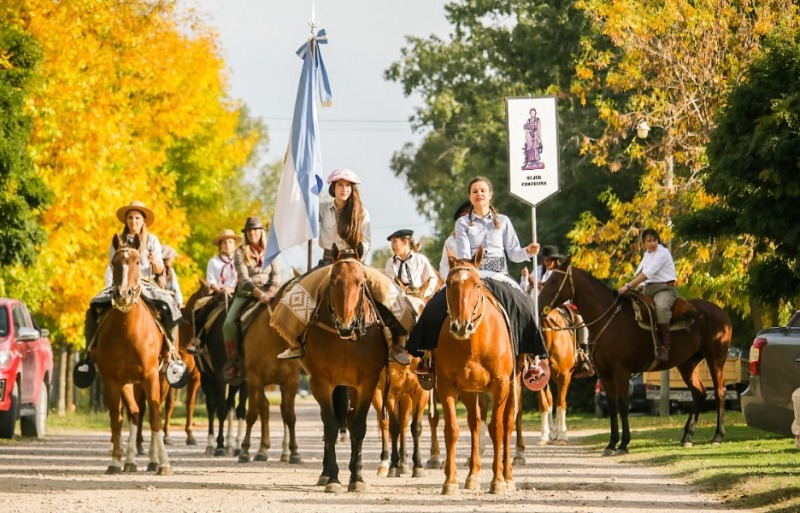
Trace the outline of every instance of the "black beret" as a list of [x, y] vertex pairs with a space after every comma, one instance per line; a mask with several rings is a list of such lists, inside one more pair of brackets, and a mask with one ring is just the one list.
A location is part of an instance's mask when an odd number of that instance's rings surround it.
[[387, 236], [387, 241], [391, 241], [392, 238], [397, 238], [412, 237], [414, 233], [413, 230], [407, 229], [400, 229], [391, 234], [388, 238]]

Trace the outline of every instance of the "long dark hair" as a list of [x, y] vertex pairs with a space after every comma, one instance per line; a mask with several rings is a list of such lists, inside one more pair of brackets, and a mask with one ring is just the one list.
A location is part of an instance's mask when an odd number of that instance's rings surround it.
[[[360, 194], [358, 184], [350, 182], [351, 184], [351, 195], [346, 201], [337, 222], [337, 233], [351, 248], [355, 249], [358, 245], [358, 243], [363, 241], [362, 229], [362, 225], [364, 214], [364, 209], [360, 198]], [[329, 189], [329, 194], [335, 198], [335, 186], [336, 182], [330, 184]]]

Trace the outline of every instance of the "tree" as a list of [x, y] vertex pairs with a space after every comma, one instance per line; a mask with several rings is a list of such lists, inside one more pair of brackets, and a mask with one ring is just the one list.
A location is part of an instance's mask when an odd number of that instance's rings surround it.
[[[24, 110], [24, 103], [34, 87], [37, 67], [42, 58], [42, 50], [34, 39], [17, 28], [0, 21], [0, 192], [0, 217], [3, 221], [0, 225], [0, 267], [18, 264], [28, 266], [33, 264], [39, 248], [45, 240], [45, 233], [39, 222], [39, 216], [51, 199], [50, 193], [40, 178], [35, 173], [32, 159], [26, 149], [32, 132], [32, 119]], [[0, 278], [0, 295], [6, 295], [4, 283]]]
[[800, 178], [797, 171], [800, 160], [800, 93], [796, 86], [800, 71], [800, 31], [789, 33], [777, 33], [769, 39], [762, 52], [746, 71], [744, 81], [731, 91], [708, 145], [709, 166], [702, 173], [706, 190], [717, 197], [717, 202], [695, 212], [680, 223], [680, 230], [696, 239], [715, 239], [734, 236], [751, 239], [757, 256], [748, 280], [749, 290], [756, 298], [775, 308], [781, 301], [798, 300], [800, 285]]

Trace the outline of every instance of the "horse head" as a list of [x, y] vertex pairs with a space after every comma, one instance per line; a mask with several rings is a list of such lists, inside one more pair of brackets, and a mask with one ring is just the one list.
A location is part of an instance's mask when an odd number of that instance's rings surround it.
[[485, 296], [483, 292], [483, 284], [478, 271], [483, 255], [483, 249], [480, 245], [472, 259], [456, 259], [448, 247], [447, 252], [450, 268], [446, 281], [446, 292], [447, 308], [450, 319], [450, 332], [455, 338], [463, 340], [468, 338], [474, 333], [481, 321], [485, 306]]
[[112, 243], [115, 252], [111, 260], [113, 281], [112, 306], [122, 312], [128, 312], [138, 303], [141, 290], [141, 257], [139, 252], [141, 245], [141, 240], [138, 234], [134, 236], [133, 245], [125, 245], [119, 235], [115, 234]]
[[365, 299], [366, 291], [366, 280], [362, 261], [363, 247], [360, 243], [355, 250], [340, 251], [334, 243], [333, 248], [334, 261], [331, 271], [328, 298], [329, 311], [335, 327], [340, 337], [355, 340], [364, 335], [366, 331]]
[[570, 265], [571, 257], [567, 257], [553, 272], [549, 279], [545, 282], [544, 286], [539, 295], [538, 302], [542, 314], [547, 315], [554, 308], [564, 303], [568, 300], [574, 299], [575, 289], [571, 263]]

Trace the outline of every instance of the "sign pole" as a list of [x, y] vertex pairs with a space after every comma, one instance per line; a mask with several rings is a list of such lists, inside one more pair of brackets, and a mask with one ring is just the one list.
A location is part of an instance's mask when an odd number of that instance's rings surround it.
[[[534, 278], [533, 288], [534, 292], [532, 295], [534, 304], [534, 316], [537, 326], [539, 325], [539, 310], [538, 297], [539, 287], [538, 264], [538, 255], [532, 255], [532, 265], [531, 274]], [[531, 208], [532, 222], [532, 240], [535, 244], [537, 241], [537, 226], [536, 207], [534, 204]]]

